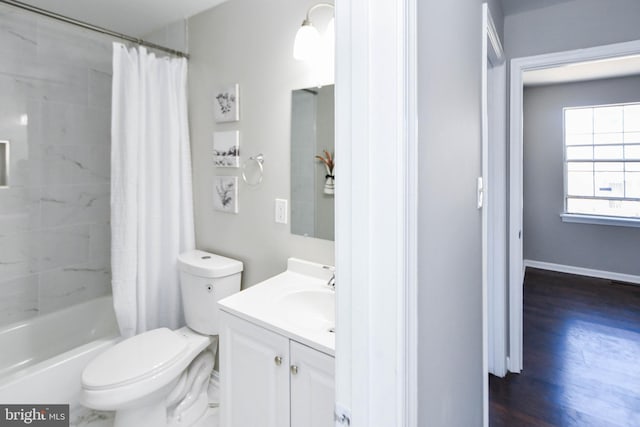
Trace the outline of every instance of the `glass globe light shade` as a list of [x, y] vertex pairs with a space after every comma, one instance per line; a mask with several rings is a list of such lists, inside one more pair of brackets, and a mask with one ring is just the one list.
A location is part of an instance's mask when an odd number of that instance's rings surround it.
[[293, 53], [293, 57], [298, 60], [307, 60], [316, 55], [320, 44], [320, 36], [317, 30], [310, 22], [305, 20], [296, 35], [294, 43]]

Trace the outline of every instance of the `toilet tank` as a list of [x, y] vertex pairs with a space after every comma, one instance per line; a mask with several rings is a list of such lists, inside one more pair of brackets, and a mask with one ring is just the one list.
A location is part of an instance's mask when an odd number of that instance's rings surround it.
[[187, 326], [197, 332], [207, 335], [217, 335], [219, 331], [219, 310], [217, 301], [232, 294], [240, 291], [241, 275], [244, 266], [240, 261], [198, 250], [194, 250], [178, 255], [178, 266], [180, 274], [180, 284], [185, 318]]

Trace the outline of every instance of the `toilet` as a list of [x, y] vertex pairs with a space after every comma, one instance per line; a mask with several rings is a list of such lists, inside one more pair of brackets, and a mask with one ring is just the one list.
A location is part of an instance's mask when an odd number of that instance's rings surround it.
[[213, 370], [219, 325], [219, 312], [217, 301], [239, 291], [243, 264], [239, 261], [197, 250], [182, 253], [178, 258], [178, 264], [184, 313], [187, 326], [174, 330], [163, 328], [154, 329], [124, 340], [102, 353], [88, 364], [82, 374], [81, 404], [99, 410], [116, 411], [114, 427], [200, 427], [204, 422], [209, 406], [207, 391], [210, 376]]

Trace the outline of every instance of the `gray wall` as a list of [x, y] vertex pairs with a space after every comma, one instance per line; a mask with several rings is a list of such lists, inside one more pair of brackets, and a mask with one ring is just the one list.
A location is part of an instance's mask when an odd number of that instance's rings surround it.
[[640, 2], [636, 0], [573, 0], [547, 7], [505, 16], [504, 29], [505, 52], [512, 58], [595, 46], [640, 39], [640, 26], [637, 21], [640, 16]]
[[[274, 202], [276, 198], [290, 199], [290, 115], [292, 90], [316, 85], [308, 65], [292, 59], [294, 37], [308, 9], [315, 1], [281, 0], [275, 1], [233, 0], [189, 19], [189, 73], [190, 123], [193, 161], [196, 243], [198, 248], [239, 259], [245, 263], [243, 286], [249, 286], [285, 270], [287, 257], [294, 256], [326, 264], [334, 263], [334, 243], [329, 241], [292, 235], [288, 225], [274, 223]], [[241, 162], [258, 153], [264, 153], [264, 180], [258, 188], [250, 188], [240, 178], [239, 193], [239, 215], [213, 211], [212, 180], [215, 175], [240, 175], [240, 169], [219, 169], [213, 166], [212, 153], [212, 132], [239, 129]], [[213, 115], [213, 97], [216, 89], [230, 83], [240, 83], [240, 122], [216, 124]], [[322, 12], [318, 10], [317, 18], [322, 18]]]
[[450, 0], [435, 2], [418, 2], [418, 21], [425, 24], [418, 27], [419, 143], [419, 261], [419, 426], [465, 427], [482, 425], [483, 404], [482, 329], [481, 236], [481, 213], [476, 207], [476, 178], [480, 175], [481, 153], [481, 127], [481, 2], [476, 0]]
[[564, 210], [563, 169], [563, 132], [562, 109], [566, 107], [640, 101], [640, 76], [624, 78], [526, 88], [524, 94], [524, 225], [523, 243], [525, 259], [635, 275], [640, 274], [638, 255], [640, 248], [640, 228], [568, 223], [563, 223], [559, 215]]
[[[1, 5], [0, 11], [0, 140], [10, 140], [11, 158], [9, 188], [0, 188], [0, 325], [60, 309], [110, 292], [110, 258], [109, 213], [110, 183], [111, 38]], [[28, 124], [21, 120], [28, 117]]]
[[143, 40], [176, 50], [184, 52], [188, 52], [187, 33], [187, 20], [179, 20], [157, 29], [146, 35], [142, 36]]

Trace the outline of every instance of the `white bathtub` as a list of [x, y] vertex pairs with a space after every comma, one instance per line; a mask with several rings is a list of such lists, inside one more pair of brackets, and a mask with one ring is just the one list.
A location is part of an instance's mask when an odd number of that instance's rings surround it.
[[79, 405], [80, 381], [81, 373], [87, 363], [100, 353], [117, 342], [119, 338], [111, 297], [102, 297], [72, 307], [0, 328], [0, 404], [69, 404], [73, 407]]

